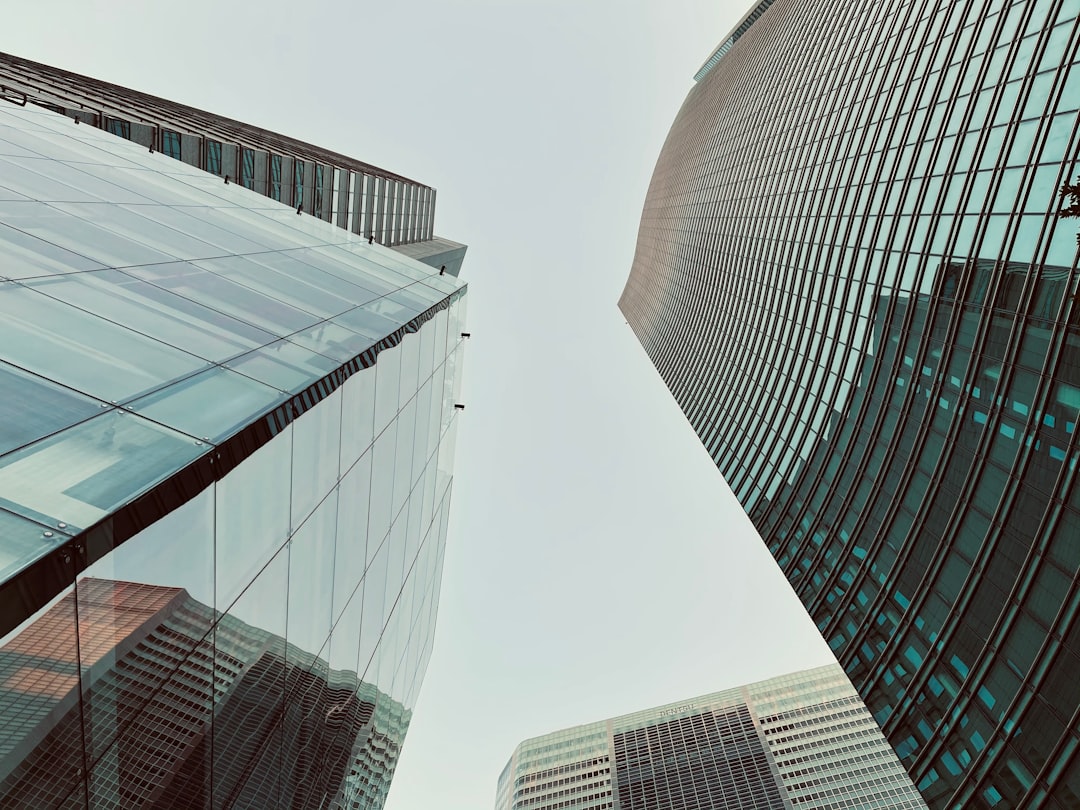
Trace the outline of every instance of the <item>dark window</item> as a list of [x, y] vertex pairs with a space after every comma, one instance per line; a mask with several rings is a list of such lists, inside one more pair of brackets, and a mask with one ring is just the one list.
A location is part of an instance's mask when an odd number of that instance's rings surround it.
[[211, 173], [217, 175], [221, 174], [222, 143], [211, 140], [206, 140], [206, 170]]
[[270, 155], [270, 172], [271, 176], [270, 189], [270, 194], [271, 198], [277, 201], [281, 201], [282, 197], [281, 186], [282, 160], [280, 155]]
[[245, 188], [254, 189], [255, 158], [255, 154], [254, 150], [245, 148], [242, 153], [242, 184]]
[[301, 160], [300, 160], [294, 161], [294, 195], [293, 206], [300, 207], [303, 203], [304, 164]]
[[162, 130], [162, 152], [170, 157], [179, 160], [181, 157], [181, 141], [179, 133], [167, 130]]
[[121, 119], [109, 118], [107, 121], [107, 128], [110, 133], [117, 136], [130, 140], [131, 136], [130, 131], [130, 122]]
[[316, 165], [315, 170], [315, 177], [314, 206], [313, 214], [317, 217], [322, 218], [322, 208], [324, 181], [324, 167], [320, 165]]

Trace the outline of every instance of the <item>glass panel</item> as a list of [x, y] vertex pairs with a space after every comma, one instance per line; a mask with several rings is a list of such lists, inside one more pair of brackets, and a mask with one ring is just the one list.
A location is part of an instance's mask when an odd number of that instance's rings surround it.
[[[335, 609], [336, 622], [331, 636], [329, 664], [330, 668], [330, 688], [354, 691], [360, 683], [357, 668], [364, 602], [363, 597], [363, 583], [357, 587], [354, 583], [355, 591], [350, 591], [343, 597], [348, 599], [340, 613]], [[356, 735], [354, 729], [346, 729], [343, 733]], [[335, 585], [335, 603], [339, 595]]]
[[339, 365], [336, 361], [287, 340], [282, 340], [242, 356], [228, 363], [227, 367], [267, 384], [292, 393], [296, 393], [337, 369]]
[[[202, 260], [221, 256], [223, 252], [236, 253], [247, 253], [265, 251], [270, 247], [260, 237], [262, 233], [252, 233], [252, 229], [234, 221], [245, 214], [242, 210], [218, 207], [210, 208], [205, 207], [207, 202], [219, 202], [200, 194], [197, 200], [203, 206], [144, 205], [121, 210], [131, 211], [153, 221], [155, 230], [160, 231], [163, 248], [173, 252], [180, 252], [183, 259]], [[135, 230], [129, 234], [134, 238], [139, 238], [141, 231]], [[171, 196], [172, 188], [170, 184], [166, 192]], [[218, 192], [221, 188], [214, 185], [212, 190]], [[136, 220], [132, 224], [139, 227], [140, 222]], [[183, 242], [177, 234], [184, 234]]]
[[51, 525], [62, 522], [73, 528], [85, 528], [185, 466], [208, 449], [201, 443], [128, 412], [113, 409], [10, 454], [0, 459], [0, 501], [7, 509]]
[[286, 617], [289, 570], [289, 550], [282, 549], [243, 593], [226, 615], [221, 617], [215, 629], [215, 671], [219, 675], [213, 725], [213, 749], [212, 788], [214, 797], [230, 797], [233, 807], [282, 807], [291, 805], [281, 801], [284, 778], [296, 764], [283, 755], [285, 730], [282, 722], [288, 673], [286, 663]]
[[369, 451], [349, 471], [341, 481], [338, 499], [338, 522], [334, 570], [334, 617], [339, 614], [359, 582], [363, 579], [367, 562], [368, 510], [371, 482], [371, 463], [373, 453]]
[[399, 348], [395, 346], [380, 352], [376, 359], [375, 422], [373, 427], [377, 436], [397, 413], [399, 402], [399, 385], [401, 362], [401, 354]]
[[286, 393], [224, 368], [216, 366], [134, 401], [128, 407], [146, 417], [208, 442], [217, 443], [271, 410], [286, 399]]
[[[383, 631], [384, 619], [384, 604], [386, 587], [387, 551], [385, 542], [374, 551], [373, 558], [365, 575], [363, 593], [364, 603], [361, 632], [359, 642], [358, 670], [365, 681], [372, 681], [371, 675], [367, 673]], [[372, 545], [369, 541], [369, 550]]]
[[414, 279], [372, 261], [372, 249], [363, 240], [355, 239], [349, 244], [313, 246], [297, 252], [297, 256], [307, 262], [337, 276], [383, 295], [387, 294], [409, 284]]
[[412, 462], [412, 483], [415, 483], [422, 473], [433, 448], [429, 444], [429, 429], [431, 418], [432, 399], [431, 395], [432, 389], [430, 380], [426, 380], [416, 398], [416, 421]]
[[294, 528], [304, 521], [315, 507], [335, 485], [338, 479], [342, 393], [339, 389], [293, 422], [292, 493], [292, 511], [291, 524]]
[[[300, 281], [304, 284], [322, 291], [337, 299], [354, 304], [362, 304], [374, 299], [386, 292], [376, 280], [368, 281], [356, 266], [343, 270], [337, 262], [332, 262], [309, 249], [262, 253], [249, 259]], [[338, 304], [329, 306], [335, 312], [340, 312], [346, 308]]]
[[13, 575], [44, 555], [61, 542], [68, 539], [69, 535], [61, 528], [34, 522], [6, 511], [0, 509], [0, 582], [7, 582]]
[[310, 326], [320, 319], [316, 316], [191, 264], [179, 262], [169, 264], [129, 269], [130, 274], [265, 330], [280, 337]]
[[327, 321], [292, 335], [289, 339], [298, 344], [344, 363], [358, 356], [374, 344], [375, 340], [352, 331], [331, 321]]
[[375, 440], [373, 448], [373, 461], [369, 521], [369, 540], [378, 543], [384, 537], [390, 526], [393, 514], [392, 509], [393, 488], [395, 475], [397, 423], [393, 422]]
[[207, 360], [219, 362], [249, 349], [269, 343], [275, 338], [271, 334], [120, 271], [103, 270], [95, 273], [80, 273], [23, 282], [30, 288]]
[[0, 456], [99, 413], [104, 404], [6, 364], [0, 364]]
[[210, 260], [198, 261], [196, 265], [235, 282], [323, 318], [331, 317], [349, 308], [349, 303], [340, 297], [307, 283], [302, 275], [307, 266], [301, 264], [294, 266], [292, 274], [277, 271], [258, 261], [239, 256], [229, 256]]
[[419, 352], [418, 381], [421, 386], [430, 379], [435, 364], [442, 361], [442, 357], [435, 358], [434, 350], [437, 329], [435, 319], [430, 319], [422, 325], [419, 334], [421, 344]]
[[[182, 210], [184, 227], [190, 227], [203, 238], [216, 244], [224, 240], [243, 238], [249, 247], [235, 252], [246, 253], [252, 252], [262, 254], [268, 251], [294, 251], [298, 244], [288, 231], [284, 232], [264, 216], [257, 199], [247, 200], [243, 207], [217, 207], [185, 206]], [[222, 187], [215, 182], [212, 189], [216, 192], [224, 191], [233, 187]], [[200, 194], [199, 202], [205, 201]], [[222, 244], [233, 244], [229, 240]]]
[[9, 226], [5, 223], [0, 223], [0, 252], [6, 257], [0, 270], [0, 278], [18, 279], [96, 269], [103, 267], [100, 263]]
[[10, 282], [2, 282], [0, 286], [0, 356], [12, 363], [33, 370], [41, 375], [104, 400], [117, 401], [133, 396], [203, 368], [205, 361], [125, 328]]
[[[153, 804], [165, 786], [176, 791], [174, 776], [188, 772], [200, 773], [209, 769], [208, 737], [212, 718], [215, 677], [212, 627], [216, 617], [213, 607], [214, 490], [213, 486], [120, 546], [86, 570], [77, 584], [83, 681], [83, 721], [90, 771], [91, 806], [123, 806], [142, 803]], [[185, 806], [204, 806], [208, 797], [184, 791]]]
[[[70, 171], [60, 176], [56, 176], [57, 170], [50, 160], [42, 159], [29, 159], [6, 156], [0, 158], [0, 174], [5, 188], [36, 201], [41, 200], [61, 200], [84, 202], [101, 202], [101, 197], [72, 186], [69, 177]], [[4, 221], [23, 230], [21, 224], [12, 223], [7, 215], [17, 210], [7, 205], [4, 209]], [[43, 201], [25, 204], [38, 210], [47, 210], [48, 206]]]
[[[56, 202], [51, 204], [55, 209], [67, 215], [65, 227], [83, 227], [82, 220], [88, 225], [106, 229], [112, 238], [119, 237], [128, 245], [135, 246], [140, 250], [154, 250], [171, 259], [197, 259], [220, 254], [221, 249], [186, 232], [163, 223], [161, 219], [177, 219], [171, 207], [156, 205], [142, 205], [132, 208], [110, 203], [88, 204], [72, 204]], [[130, 257], [123, 257], [109, 265], [142, 264], [146, 261], [135, 261]]]
[[414, 397], [418, 389], [419, 354], [421, 341], [419, 335], [415, 332], [404, 335], [400, 345], [401, 358], [399, 408]]
[[341, 438], [341, 470], [343, 474], [371, 444], [373, 431], [375, 383], [377, 373], [375, 367], [359, 370], [343, 384], [343, 400]]
[[[257, 573], [285, 543], [289, 537], [291, 468], [293, 432], [290, 424], [279, 434], [219, 481], [217, 486], [216, 605], [221, 609], [231, 604]], [[284, 601], [284, 590], [274, 597]]]
[[[70, 806], [85, 806], [85, 785], [83, 777], [83, 742], [79, 703], [79, 656], [74, 588], [73, 584], [43, 609], [0, 642], [0, 763], [8, 776], [0, 784], [0, 806], [27, 808]], [[74, 580], [74, 571], [70, 561], [57, 571], [63, 579]]]
[[362, 306], [337, 316], [333, 319], [334, 323], [340, 324], [357, 333], [369, 337], [373, 342], [385, 337], [397, 329], [401, 323], [374, 313], [366, 306]]
[[306, 670], [312, 670], [315, 657], [328, 654], [324, 648], [330, 634], [333, 594], [334, 566], [338, 503], [338, 491], [334, 490], [296, 532], [290, 542], [290, 563], [288, 617], [288, 658], [291, 665]]
[[396, 422], [397, 426], [397, 445], [395, 451], [393, 505], [392, 512], [395, 520], [411, 490], [412, 476], [413, 447], [416, 421], [416, 399], [409, 401], [401, 410]]

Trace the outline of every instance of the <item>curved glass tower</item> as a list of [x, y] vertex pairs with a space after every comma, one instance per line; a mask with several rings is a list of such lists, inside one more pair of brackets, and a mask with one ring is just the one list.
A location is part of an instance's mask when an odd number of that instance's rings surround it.
[[646, 199], [635, 260], [619, 307], [928, 801], [935, 807], [1080, 807], [1080, 621], [1080, 487], [1076, 486], [1080, 400], [1080, 313], [1076, 223], [1056, 218], [1061, 184], [1076, 177], [1080, 137], [1080, 2], [1073, 0], [946, 2], [777, 0], [759, 4], [706, 62], [667, 138]]

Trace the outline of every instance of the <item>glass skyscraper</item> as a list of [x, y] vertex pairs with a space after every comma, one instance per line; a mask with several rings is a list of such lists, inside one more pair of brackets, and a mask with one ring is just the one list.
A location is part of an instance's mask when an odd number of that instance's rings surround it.
[[1080, 622], [1080, 487], [1076, 482], [1080, 407], [1080, 311], [1076, 221], [1057, 218], [1062, 183], [1075, 179], [1080, 141], [1079, 0], [982, 0], [960, 4], [927, 0], [776, 0], [757, 5], [704, 63], [663, 147], [645, 202], [635, 260], [619, 305], [641, 343], [925, 797], [933, 807], [1080, 807]]
[[927, 807], [841, 668], [831, 665], [560, 731], [522, 742], [499, 777], [495, 810], [728, 810], [858, 810], [871, 807], [887, 810], [916, 810]]
[[7, 808], [381, 808], [431, 652], [446, 536], [458, 408], [466, 286], [455, 277], [328, 221], [137, 142], [76, 120], [67, 110], [10, 87], [5, 77], [0, 109], [0, 671], [0, 806]]

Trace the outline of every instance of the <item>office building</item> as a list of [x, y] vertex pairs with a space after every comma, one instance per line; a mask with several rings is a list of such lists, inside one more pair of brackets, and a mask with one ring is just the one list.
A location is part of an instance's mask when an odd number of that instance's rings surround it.
[[1080, 325], [1076, 220], [1058, 219], [1059, 187], [1076, 177], [1080, 133], [1080, 3], [1037, 0], [973, 2], [776, 0], [754, 8], [702, 67], [662, 149], [645, 203], [633, 267], [619, 304], [632, 329], [931, 807], [1080, 807], [1080, 625], [1075, 618], [1080, 601], [1080, 495], [1076, 425], [1080, 411]]
[[520, 743], [499, 779], [495, 810], [603, 810], [723, 810], [727, 808], [770, 810], [845, 808], [926, 808], [923, 800], [842, 670], [834, 664], [545, 735]]
[[431, 652], [451, 496], [466, 287], [463, 282], [401, 252], [203, 170], [11, 91], [6, 76], [0, 107], [0, 667], [0, 806], [14, 808], [288, 807], [351, 810], [382, 807]]

